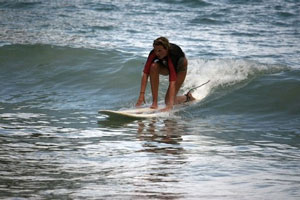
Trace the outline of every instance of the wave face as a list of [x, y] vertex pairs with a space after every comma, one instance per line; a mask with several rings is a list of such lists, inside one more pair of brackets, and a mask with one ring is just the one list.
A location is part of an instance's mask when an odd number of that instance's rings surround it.
[[[3, 57], [1, 64], [1, 103], [21, 103], [33, 101], [38, 101], [28, 106], [32, 107], [64, 109], [70, 108], [85, 109], [85, 105], [90, 105], [94, 109], [105, 106], [111, 107], [114, 103], [124, 106], [135, 100], [139, 86], [139, 81], [145, 58], [110, 50], [98, 50], [78, 48], [57, 47], [46, 45], [15, 45], [1, 47], [0, 52]], [[213, 108], [221, 106], [229, 111], [235, 110], [239, 107], [243, 113], [252, 112], [254, 108], [261, 109], [261, 112], [285, 108], [293, 110], [298, 103], [299, 97], [299, 83], [299, 72], [285, 66], [263, 64], [251, 61], [227, 59], [206, 60], [202, 59], [190, 59], [188, 74], [181, 93], [185, 93], [190, 89], [210, 80], [208, 84], [195, 90], [193, 94], [196, 98], [205, 102], [215, 102], [219, 105], [209, 107]], [[166, 76], [159, 94], [163, 96], [168, 83]], [[147, 99], [152, 98], [150, 94]]]
[[33, 104], [29, 103], [31, 107], [36, 107], [54, 109], [65, 109], [69, 108], [86, 109], [86, 105], [94, 105], [93, 110], [99, 108], [102, 104], [106, 105], [108, 102], [111, 106], [113, 100], [119, 98], [127, 92], [136, 84], [134, 81], [138, 78], [140, 73], [136, 68], [137, 63], [142, 63], [142, 60], [138, 58], [134, 59], [130, 54], [124, 54], [114, 51], [99, 51], [95, 50], [78, 48], [79, 49], [60, 47], [55, 47], [47, 45], [14, 45], [12, 46], [6, 46], [1, 48], [1, 53], [5, 59], [1, 61], [1, 98], [2, 102], [7, 103], [13, 102], [18, 103], [23, 103], [27, 101], [38, 101]]
[[297, 114], [299, 110], [299, 95], [297, 91], [299, 91], [299, 70], [293, 70], [283, 66], [262, 64], [248, 61], [238, 60], [212, 60], [208, 61], [200, 60], [196, 60], [191, 67], [195, 67], [190, 70], [185, 88], [189, 88], [198, 85], [206, 80], [211, 80], [208, 84], [198, 89], [194, 92], [194, 96], [201, 99], [205, 97], [205, 103], [208, 103], [207, 107], [214, 110], [216, 109], [222, 112], [228, 112], [253, 113], [257, 112], [257, 114], [261, 113], [284, 112]]

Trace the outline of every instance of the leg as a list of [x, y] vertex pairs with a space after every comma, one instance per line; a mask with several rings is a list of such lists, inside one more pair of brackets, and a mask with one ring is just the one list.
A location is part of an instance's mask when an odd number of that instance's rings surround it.
[[[177, 74], [176, 87], [176, 95], [175, 104], [179, 104], [183, 103], [187, 101], [187, 96], [183, 95], [184, 96], [177, 96], [178, 93], [186, 77], [187, 71], [188, 62], [186, 58], [183, 58], [182, 63], [178, 63], [181, 65]], [[165, 101], [168, 102], [167, 99], [169, 97], [168, 92], [169, 94], [169, 88], [166, 95]], [[189, 96], [190, 100], [195, 100], [195, 99], [190, 93]]]
[[176, 95], [175, 104], [180, 104], [185, 102], [186, 100], [186, 96], [177, 96], [178, 92], [182, 85], [185, 79], [186, 75], [187, 72], [185, 71], [181, 71], [183, 72], [179, 72], [177, 76], [176, 87]]
[[[175, 87], [176, 98], [174, 103], [177, 104], [178, 104], [178, 101], [181, 102], [181, 99], [185, 96], [179, 97], [181, 96], [177, 96], [178, 92], [180, 89], [185, 79], [186, 75], [186, 71], [184, 72], [178, 72], [177, 74], [177, 78], [176, 82]], [[169, 94], [169, 88], [168, 88], [165, 98], [165, 102], [168, 102]]]
[[151, 108], [155, 109], [158, 108], [158, 99], [159, 81], [159, 74], [166, 75], [169, 73], [167, 69], [159, 64], [154, 62], [155, 63], [152, 63], [150, 70], [150, 79], [151, 87], [153, 102]]

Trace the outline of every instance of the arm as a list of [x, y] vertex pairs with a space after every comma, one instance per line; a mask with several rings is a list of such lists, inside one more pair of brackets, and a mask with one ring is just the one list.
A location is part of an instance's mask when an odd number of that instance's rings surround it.
[[136, 107], [141, 106], [143, 102], [144, 104], [145, 102], [145, 96], [144, 96], [148, 80], [148, 74], [144, 73], [143, 74], [141, 82], [141, 85], [140, 92], [138, 100], [136, 104]]
[[145, 64], [143, 72], [144, 72], [142, 77], [141, 84], [140, 92], [138, 100], [136, 104], [136, 107], [141, 106], [143, 102], [144, 104], [145, 102], [145, 98], [144, 96], [147, 84], [150, 71], [151, 64], [153, 60], [156, 56], [154, 52], [154, 50], [152, 50], [149, 54], [147, 60], [146, 64]]

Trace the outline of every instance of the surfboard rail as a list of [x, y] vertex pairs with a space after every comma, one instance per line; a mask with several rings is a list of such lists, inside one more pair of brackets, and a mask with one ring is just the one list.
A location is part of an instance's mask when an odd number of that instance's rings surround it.
[[169, 116], [170, 113], [168, 112], [160, 112], [159, 109], [152, 109], [148, 107], [143, 107], [145, 108], [138, 108], [122, 110], [99, 110], [98, 113], [102, 114], [107, 115], [110, 117], [120, 117], [137, 118], [156, 118], [158, 117]]

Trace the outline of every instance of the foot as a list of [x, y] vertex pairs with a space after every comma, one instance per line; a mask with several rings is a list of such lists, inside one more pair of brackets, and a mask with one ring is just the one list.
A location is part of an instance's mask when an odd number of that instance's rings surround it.
[[157, 103], [153, 103], [150, 108], [153, 109], [157, 109], [158, 107]]
[[186, 102], [194, 101], [196, 99], [192, 96], [191, 92], [188, 92], [186, 95], [185, 93], [186, 99], [185, 103]]

